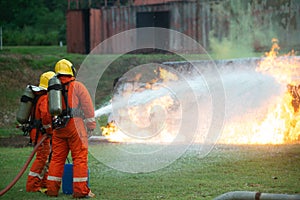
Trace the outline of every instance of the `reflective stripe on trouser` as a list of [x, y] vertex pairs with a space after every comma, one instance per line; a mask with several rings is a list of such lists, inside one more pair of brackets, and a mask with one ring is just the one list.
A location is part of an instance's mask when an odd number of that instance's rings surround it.
[[85, 177], [81, 178], [73, 178], [73, 182], [86, 182], [88, 179], [88, 177]]
[[[87, 185], [88, 170], [87, 165], [87, 161], [88, 151], [87, 147], [82, 140], [80, 136], [84, 136], [87, 137], [82, 119], [77, 118], [81, 120], [75, 125], [74, 118], [72, 118], [65, 129], [61, 129], [54, 131], [52, 139], [52, 145], [53, 149], [52, 158], [49, 169], [49, 177], [62, 177], [66, 158], [70, 149], [73, 163], [73, 176], [74, 180], [73, 187], [73, 197], [79, 197], [84, 196], [88, 194], [90, 190]], [[47, 185], [47, 195], [53, 196], [57, 196], [60, 188], [60, 181], [53, 181], [48, 178]], [[78, 182], [82, 177], [84, 180]]]
[[[47, 160], [50, 153], [50, 140], [48, 137], [38, 148], [36, 153], [36, 157], [30, 169], [30, 173], [28, 175], [26, 185], [26, 191], [30, 192], [34, 192], [39, 190], [42, 187], [46, 187], [47, 170], [43, 172], [43, 171], [46, 165]], [[41, 134], [38, 139], [39, 142], [42, 137]]]
[[28, 176], [37, 177], [40, 179], [44, 178], [43, 177], [43, 175], [30, 171], [28, 175]]
[[90, 190], [87, 186], [88, 184], [87, 182], [88, 178], [86, 177], [83, 177], [79, 178], [73, 178], [73, 196], [74, 198], [78, 198], [87, 196]]
[[68, 147], [67, 140], [59, 139], [59, 142], [57, 142], [58, 138], [53, 135], [52, 138], [52, 158], [50, 163], [48, 176], [47, 183], [47, 195], [52, 196], [57, 196], [60, 188], [61, 187], [61, 183], [64, 167], [65, 162], [69, 151]]
[[[50, 196], [58, 196], [58, 192], [60, 188], [62, 178], [61, 177], [57, 177], [48, 175], [47, 182], [47, 195]], [[51, 163], [50, 164], [51, 166]]]
[[59, 182], [63, 181], [62, 180], [62, 178], [61, 177], [49, 176], [48, 176], [47, 180]]

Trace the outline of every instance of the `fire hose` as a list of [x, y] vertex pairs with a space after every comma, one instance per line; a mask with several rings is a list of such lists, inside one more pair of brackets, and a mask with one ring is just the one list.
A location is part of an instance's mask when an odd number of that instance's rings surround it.
[[221, 195], [215, 198], [214, 200], [300, 200], [300, 194], [291, 195], [285, 194], [264, 193], [257, 192], [243, 191], [242, 191], [232, 191], [234, 192], [229, 192]]
[[47, 134], [44, 134], [40, 141], [36, 144], [28, 159], [21, 170], [20, 171], [17, 175], [9, 185], [7, 185], [7, 187], [0, 191], [0, 196], [4, 195], [5, 193], [11, 189], [20, 178], [23, 174], [30, 163], [36, 152], [38, 148], [48, 136]]

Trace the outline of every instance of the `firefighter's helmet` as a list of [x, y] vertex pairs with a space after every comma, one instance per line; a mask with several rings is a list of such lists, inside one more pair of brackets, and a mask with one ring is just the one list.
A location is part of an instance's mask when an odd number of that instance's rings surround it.
[[43, 73], [40, 77], [39, 88], [44, 89], [42, 90], [47, 90], [48, 86], [48, 81], [56, 74], [52, 71], [50, 71]]
[[73, 64], [68, 60], [66, 59], [62, 59], [58, 61], [55, 66], [55, 73], [59, 75], [70, 75], [75, 77], [76, 73], [76, 71], [74, 67], [73, 68]]

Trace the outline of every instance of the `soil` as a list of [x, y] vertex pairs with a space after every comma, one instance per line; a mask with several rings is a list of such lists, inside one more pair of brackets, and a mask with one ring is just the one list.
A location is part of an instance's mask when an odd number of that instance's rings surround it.
[[32, 146], [29, 143], [29, 138], [28, 136], [18, 135], [14, 135], [16, 136], [12, 136], [4, 138], [0, 138], [0, 147], [10, 147], [21, 148], [29, 146]]

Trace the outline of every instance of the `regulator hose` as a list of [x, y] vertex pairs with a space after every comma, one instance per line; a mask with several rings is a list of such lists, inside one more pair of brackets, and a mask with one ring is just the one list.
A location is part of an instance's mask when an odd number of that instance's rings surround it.
[[10, 184], [4, 189], [0, 191], [0, 196], [4, 195], [5, 193], [11, 189], [20, 178], [23, 174], [30, 163], [36, 152], [38, 148], [48, 136], [47, 134], [44, 134], [40, 141], [36, 144], [28, 159], [21, 170], [20, 171]]

